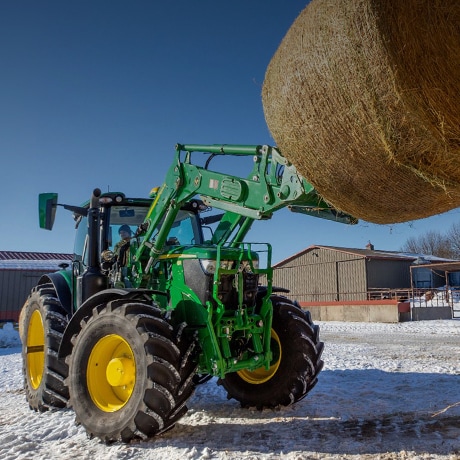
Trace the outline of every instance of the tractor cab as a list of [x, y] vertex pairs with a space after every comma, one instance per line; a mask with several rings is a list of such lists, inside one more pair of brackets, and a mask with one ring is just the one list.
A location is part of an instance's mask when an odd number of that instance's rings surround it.
[[[41, 194], [39, 199], [40, 227], [52, 230], [57, 206], [61, 206], [72, 212], [76, 223], [76, 231], [72, 267], [69, 279], [71, 286], [73, 310], [77, 310], [88, 297], [102, 289], [142, 287], [141, 274], [137, 278], [137, 284], [133, 285], [132, 268], [136, 260], [135, 254], [144, 237], [147, 218], [156, 194], [152, 193], [150, 198], [127, 198], [123, 193], [115, 192], [103, 193], [79, 206], [71, 206], [58, 203], [56, 193]], [[199, 200], [192, 200], [184, 205], [177, 215], [170, 229], [164, 247], [164, 252], [173, 251], [176, 247], [202, 244], [203, 240], [202, 220], [198, 215], [205, 209], [210, 210]]]

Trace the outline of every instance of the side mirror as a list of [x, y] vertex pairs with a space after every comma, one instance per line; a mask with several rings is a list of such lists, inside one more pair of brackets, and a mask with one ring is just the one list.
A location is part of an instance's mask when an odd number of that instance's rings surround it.
[[39, 222], [40, 228], [44, 229], [51, 230], [54, 224], [55, 216], [57, 207], [58, 193], [43, 193], [39, 195]]

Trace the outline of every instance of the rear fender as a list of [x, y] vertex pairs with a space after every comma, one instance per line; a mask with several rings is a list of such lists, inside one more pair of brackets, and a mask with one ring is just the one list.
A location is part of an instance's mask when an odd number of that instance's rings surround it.
[[64, 270], [56, 272], [43, 275], [39, 280], [38, 285], [41, 285], [50, 283], [53, 285], [56, 292], [59, 300], [62, 306], [70, 317], [72, 310], [71, 280], [70, 272]]
[[[71, 316], [72, 308], [71, 281], [71, 277], [68, 271], [62, 271], [46, 274], [41, 276], [37, 284], [38, 287], [47, 284], [52, 284], [61, 305], [69, 317]], [[19, 333], [22, 341], [23, 340], [25, 308], [29, 302], [26, 300], [20, 312], [18, 321], [19, 325]]]
[[152, 290], [132, 289], [106, 289], [88, 298], [75, 313], [70, 320], [64, 332], [58, 355], [59, 358], [64, 358], [70, 354], [72, 350], [72, 344], [71, 340], [74, 335], [78, 335], [81, 329], [81, 322], [91, 316], [94, 308], [101, 305], [103, 306], [109, 302], [118, 299], [152, 301], [152, 295], [155, 294], [166, 294], [162, 292]]

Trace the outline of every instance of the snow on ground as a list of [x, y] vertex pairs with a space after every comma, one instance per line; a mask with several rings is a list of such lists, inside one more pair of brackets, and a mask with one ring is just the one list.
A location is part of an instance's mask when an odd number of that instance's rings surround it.
[[235, 400], [227, 401], [225, 391], [213, 380], [198, 387], [189, 404], [189, 411], [172, 430], [148, 442], [106, 445], [95, 439], [89, 441], [82, 427], [75, 426], [71, 409], [38, 414], [28, 409], [22, 385], [20, 342], [16, 331], [8, 324], [0, 332], [0, 447], [0, 459], [126, 459], [130, 458], [158, 460], [201, 459], [283, 459], [292, 460], [315, 459], [460, 459], [460, 320], [403, 322], [398, 324], [321, 322], [322, 338], [326, 345], [324, 355], [325, 366], [318, 384], [304, 400], [289, 408], [261, 411], [241, 409]]

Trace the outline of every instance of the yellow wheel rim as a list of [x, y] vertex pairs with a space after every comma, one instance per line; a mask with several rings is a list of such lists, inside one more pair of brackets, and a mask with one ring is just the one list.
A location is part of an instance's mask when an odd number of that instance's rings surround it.
[[44, 351], [45, 347], [45, 335], [42, 317], [39, 311], [35, 310], [32, 314], [28, 326], [26, 343], [27, 369], [28, 377], [31, 387], [35, 390], [39, 388], [43, 377], [45, 365], [45, 355]]
[[95, 405], [104, 412], [114, 412], [122, 408], [128, 401], [134, 389], [136, 378], [136, 365], [132, 349], [126, 340], [117, 334], [111, 334], [100, 339], [93, 348], [90, 355], [87, 368], [87, 387], [90, 395]]
[[282, 353], [280, 339], [276, 333], [272, 328], [271, 333], [271, 347], [273, 355], [273, 359], [270, 366], [268, 370], [264, 367], [262, 367], [253, 371], [245, 370], [238, 371], [237, 374], [245, 381], [251, 384], [262, 384], [266, 382], [272, 378], [277, 371], [279, 367], [281, 361]]

